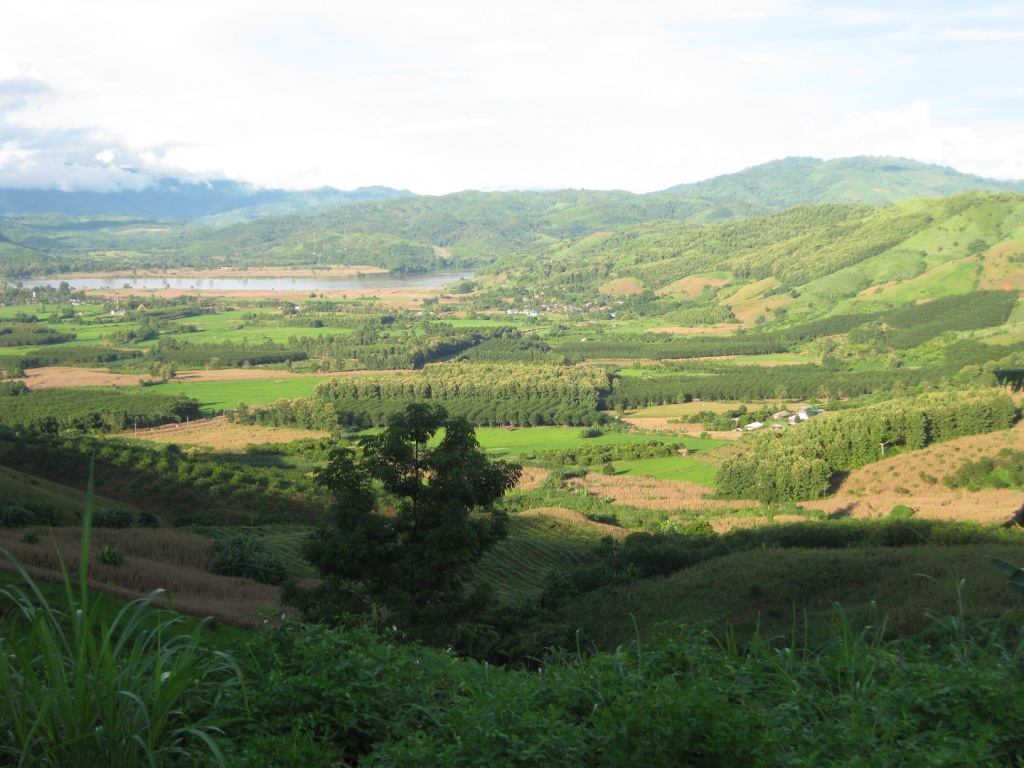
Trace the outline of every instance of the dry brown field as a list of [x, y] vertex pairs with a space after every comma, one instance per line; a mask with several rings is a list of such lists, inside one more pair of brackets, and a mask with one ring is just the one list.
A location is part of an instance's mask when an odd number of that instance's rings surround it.
[[29, 389], [37, 389], [63, 387], [123, 386], [138, 386], [140, 381], [157, 381], [146, 374], [115, 374], [104, 368], [55, 367], [50, 367], [25, 369], [22, 380]]
[[598, 292], [604, 295], [616, 296], [640, 294], [643, 290], [643, 286], [639, 281], [634, 278], [618, 278], [620, 279], [611, 280], [599, 286]]
[[718, 288], [726, 284], [729, 280], [722, 278], [709, 278], [693, 276], [677, 280], [670, 284], [656, 290], [655, 293], [660, 296], [673, 295], [680, 295], [692, 299], [699, 297], [704, 291], [707, 286]]
[[708, 499], [709, 489], [693, 483], [653, 479], [649, 477], [605, 475], [591, 471], [584, 478], [573, 478], [567, 481], [569, 485], [585, 490], [597, 496], [617, 503], [644, 509], [668, 511], [675, 510], [690, 512], [720, 509], [733, 510], [739, 507], [759, 506], [757, 502], [753, 501]]
[[[211, 617], [239, 627], [255, 629], [282, 615], [278, 588], [239, 578], [217, 576], [207, 570], [212, 557], [212, 543], [196, 534], [166, 529], [94, 529], [89, 570], [89, 587], [128, 601], [145, 596], [154, 590], [163, 589], [165, 593], [154, 601], [155, 605], [194, 616]], [[0, 546], [9, 551], [26, 569], [33, 578], [43, 581], [61, 581], [59, 552], [69, 573], [77, 574], [80, 560], [81, 531], [77, 528], [48, 529], [36, 529], [40, 537], [39, 543], [28, 544], [21, 541], [23, 530], [0, 529]], [[97, 555], [104, 545], [119, 549], [124, 555], [124, 562], [116, 566], [101, 563]], [[14, 569], [6, 559], [0, 558], [0, 568], [9, 572]]]
[[1024, 420], [1011, 429], [988, 434], [962, 438], [915, 451], [904, 452], [853, 471], [842, 482], [833, 498], [801, 505], [810, 508], [819, 509], [831, 515], [848, 515], [854, 517], [876, 517], [886, 515], [895, 505], [913, 506], [918, 516], [938, 519], [969, 520], [989, 524], [1005, 522], [1024, 500], [1020, 491], [997, 489], [969, 491], [948, 488], [943, 483], [943, 477], [956, 471], [963, 461], [995, 456], [1001, 449], [1024, 450]]
[[529, 491], [538, 489], [545, 478], [550, 474], [548, 470], [534, 467], [524, 467], [519, 481], [516, 486], [517, 490]]
[[[112, 386], [137, 386], [141, 380], [156, 381], [147, 375], [111, 373], [107, 368], [52, 367], [25, 369], [23, 381], [29, 389], [36, 389], [60, 387]], [[233, 368], [224, 369], [181, 371], [175, 375], [175, 381], [190, 382], [239, 381], [243, 380], [340, 377], [410, 373], [406, 370], [340, 371], [317, 373], [299, 373], [288, 371], [252, 367], [243, 369]]]
[[235, 424], [227, 421], [225, 417], [219, 416], [213, 418], [190, 422], [186, 424], [167, 425], [159, 428], [135, 431], [131, 430], [112, 436], [119, 438], [136, 438], [156, 443], [198, 446], [220, 451], [241, 452], [249, 444], [284, 443], [301, 439], [330, 437], [330, 433], [321, 431], [289, 428], [278, 428]]

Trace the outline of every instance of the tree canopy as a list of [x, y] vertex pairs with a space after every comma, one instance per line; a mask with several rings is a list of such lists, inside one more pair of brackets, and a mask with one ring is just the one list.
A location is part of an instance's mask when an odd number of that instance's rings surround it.
[[467, 616], [478, 595], [466, 597], [463, 588], [480, 558], [507, 534], [507, 513], [493, 504], [519, 480], [521, 467], [502, 461], [490, 461], [480, 449], [472, 426], [464, 418], [450, 417], [442, 406], [414, 402], [393, 416], [383, 432], [361, 438], [358, 451], [346, 446], [335, 449], [318, 479], [332, 492], [335, 502], [306, 544], [304, 554], [323, 579], [320, 585], [294, 599], [310, 618], [333, 621], [346, 614], [373, 614], [386, 616], [388, 623], [408, 629], [442, 626]]

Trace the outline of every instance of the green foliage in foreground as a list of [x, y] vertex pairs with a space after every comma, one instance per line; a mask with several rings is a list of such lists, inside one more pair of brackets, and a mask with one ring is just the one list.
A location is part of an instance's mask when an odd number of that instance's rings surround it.
[[362, 766], [680, 766], [801, 766], [1010, 765], [1024, 756], [1023, 649], [1002, 624], [976, 625], [962, 616], [936, 617], [932, 646], [885, 639], [881, 625], [858, 631], [837, 608], [828, 641], [810, 648], [791, 638], [776, 644], [761, 636], [744, 646], [718, 642], [699, 627], [664, 628], [649, 645], [585, 657], [559, 651], [539, 660], [540, 672], [529, 672], [477, 664], [434, 651], [382, 642], [367, 632], [293, 626], [256, 638], [250, 646], [248, 710], [240, 697], [223, 714], [250, 717], [225, 750], [232, 765], [255, 766], [354, 764]]
[[217, 700], [192, 699], [192, 715], [182, 708], [189, 691], [212, 674], [224, 683], [227, 658], [208, 655], [199, 645], [199, 629], [190, 635], [177, 629], [178, 618], [160, 618], [154, 624], [150, 604], [163, 590], [126, 604], [111, 621], [107, 619], [100, 599], [87, 590], [92, 514], [90, 492], [83, 520], [83, 532], [76, 591], [70, 572], [64, 570], [64, 600], [51, 602], [23, 567], [3, 549], [0, 553], [17, 569], [21, 581], [0, 591], [0, 765], [74, 767], [164, 765], [209, 754], [223, 765], [222, 753], [213, 739], [221, 722], [216, 719]]
[[[1016, 613], [994, 620], [974, 619], [956, 593], [952, 614], [929, 614], [927, 632], [909, 637], [878, 614], [856, 622], [836, 606], [824, 632], [809, 641], [799, 630], [780, 638], [756, 631], [746, 642], [691, 624], [666, 624], [651, 637], [611, 653], [552, 649], [535, 657], [528, 668], [487, 665], [407, 642], [399, 634], [292, 624], [251, 637], [234, 660], [202, 650], [196, 634], [183, 634], [160, 614], [155, 625], [146, 599], [130, 603], [107, 623], [96, 599], [66, 579], [64, 601], [53, 601], [22, 570], [19, 585], [0, 590], [7, 611], [0, 628], [0, 765], [111, 766], [228, 765], [249, 768], [301, 765], [420, 766], [735, 766], [1002, 766], [1019, 764], [1024, 755], [1024, 652]], [[814, 523], [825, 547], [843, 546], [834, 531], [868, 532], [867, 523]], [[775, 526], [779, 546], [807, 544], [811, 529], [790, 537], [788, 526]], [[996, 542], [1017, 532], [985, 529], [974, 541]], [[895, 536], [903, 523], [945, 528], [935, 521], [895, 521], [882, 527]], [[992, 559], [1015, 587], [1018, 567]], [[751, 597], [763, 585], [747, 575]], [[87, 557], [82, 557], [79, 581], [85, 583]], [[89, 513], [82, 545], [88, 550]]]

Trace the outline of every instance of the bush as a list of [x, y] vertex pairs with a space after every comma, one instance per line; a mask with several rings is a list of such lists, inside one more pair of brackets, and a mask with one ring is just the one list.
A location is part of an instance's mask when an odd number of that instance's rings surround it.
[[120, 549], [104, 545], [101, 549], [98, 556], [99, 561], [105, 565], [118, 566], [122, 564], [124, 560], [124, 556]]
[[94, 525], [98, 527], [124, 529], [132, 527], [136, 516], [133, 511], [122, 507], [105, 507], [96, 510], [94, 517]]
[[284, 561], [268, 552], [260, 542], [252, 538], [243, 536], [234, 536], [217, 540], [214, 544], [214, 556], [210, 568], [211, 572], [220, 575], [248, 578], [261, 583], [280, 586], [288, 577], [288, 569]]
[[34, 516], [30, 510], [18, 504], [8, 504], [0, 507], [0, 528], [17, 528], [26, 526], [34, 522]]
[[915, 513], [915, 509], [906, 505], [897, 505], [892, 508], [888, 514], [888, 518], [896, 520], [905, 520], [911, 518]]

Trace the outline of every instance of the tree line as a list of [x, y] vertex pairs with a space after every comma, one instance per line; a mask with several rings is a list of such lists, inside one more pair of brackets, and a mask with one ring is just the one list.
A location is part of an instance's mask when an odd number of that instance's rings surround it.
[[722, 461], [716, 476], [716, 491], [726, 498], [753, 498], [766, 503], [817, 499], [825, 495], [835, 472], [847, 471], [882, 458], [895, 451], [922, 448], [932, 443], [1009, 428], [1017, 420], [1017, 408], [1007, 394], [995, 390], [978, 390], [952, 397], [945, 393], [933, 393], [890, 401], [872, 406], [818, 416], [800, 425], [780, 431], [759, 431], [748, 445], [748, 450]]
[[22, 432], [58, 434], [70, 431], [85, 432], [118, 432], [137, 426], [147, 428], [169, 423], [178, 423], [201, 417], [200, 406], [197, 400], [183, 396], [162, 395], [144, 391], [125, 391], [59, 388], [19, 391], [15, 388], [0, 389], [0, 425]]

